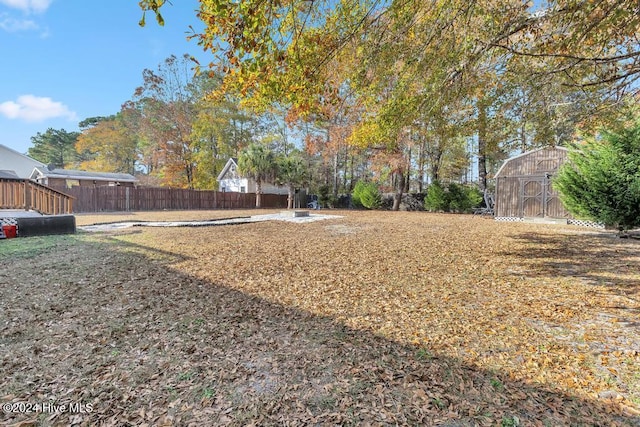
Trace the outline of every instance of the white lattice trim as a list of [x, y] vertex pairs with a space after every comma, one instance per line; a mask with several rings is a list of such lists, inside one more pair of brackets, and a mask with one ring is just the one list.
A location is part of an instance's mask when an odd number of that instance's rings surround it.
[[17, 219], [15, 218], [0, 218], [0, 226], [5, 225], [17, 225]]
[[571, 225], [594, 228], [602, 229], [606, 228], [604, 224], [592, 221], [584, 220], [570, 219], [566, 222]]
[[494, 217], [495, 222], [496, 221], [507, 222], [524, 222], [524, 218], [516, 217]]

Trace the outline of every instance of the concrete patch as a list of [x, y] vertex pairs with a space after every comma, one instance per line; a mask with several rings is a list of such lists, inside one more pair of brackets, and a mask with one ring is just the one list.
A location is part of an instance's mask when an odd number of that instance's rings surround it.
[[76, 227], [80, 230], [91, 232], [99, 232], [119, 230], [131, 227], [141, 226], [148, 227], [192, 227], [213, 226], [241, 224], [259, 222], [272, 220], [299, 223], [307, 223], [330, 219], [337, 219], [343, 217], [336, 215], [310, 214], [307, 216], [293, 216], [289, 214], [279, 213], [275, 214], [256, 215], [249, 217], [230, 218], [218, 220], [198, 221], [155, 221], [151, 222], [139, 221], [123, 222], [100, 224]]

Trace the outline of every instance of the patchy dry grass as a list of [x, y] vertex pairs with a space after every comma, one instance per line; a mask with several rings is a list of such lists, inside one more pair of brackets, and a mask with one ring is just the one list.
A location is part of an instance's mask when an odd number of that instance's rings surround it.
[[[42, 425], [417, 425], [639, 425], [640, 389], [640, 242], [614, 239], [611, 235], [571, 227], [496, 223], [488, 219], [465, 216], [380, 212], [336, 212], [345, 218], [307, 224], [272, 222], [202, 228], [135, 228], [112, 233], [23, 239], [0, 242], [0, 256], [5, 267], [0, 272], [0, 403], [79, 402], [93, 405], [91, 413], [3, 414], [0, 422]], [[136, 213], [135, 220], [186, 220], [251, 215], [257, 211], [231, 212]], [[130, 216], [78, 216], [78, 224], [135, 219]]]

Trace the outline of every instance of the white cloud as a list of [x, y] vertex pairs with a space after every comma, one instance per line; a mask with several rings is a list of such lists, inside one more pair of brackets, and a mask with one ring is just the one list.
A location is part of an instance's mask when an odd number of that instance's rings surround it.
[[32, 95], [22, 95], [17, 98], [17, 101], [7, 101], [0, 104], [0, 114], [10, 119], [18, 119], [30, 122], [38, 122], [54, 118], [66, 118], [70, 120], [77, 120], [77, 115], [62, 103], [53, 101], [50, 97], [39, 97]]
[[16, 32], [23, 31], [34, 30], [38, 29], [38, 25], [34, 21], [30, 20], [20, 20], [0, 15], [0, 28], [8, 32]]
[[34, 31], [41, 30], [41, 36], [45, 39], [48, 35], [48, 29], [42, 30], [40, 25], [32, 18], [34, 13], [38, 14], [46, 11], [53, 0], [0, 0], [0, 7], [3, 5], [10, 8], [22, 10], [28, 17], [15, 17], [13, 12], [0, 12], [0, 30], [12, 33], [23, 31]]
[[25, 12], [30, 12], [41, 13], [47, 10], [53, 0], [0, 0], [0, 4], [3, 4], [8, 7], [21, 10]]

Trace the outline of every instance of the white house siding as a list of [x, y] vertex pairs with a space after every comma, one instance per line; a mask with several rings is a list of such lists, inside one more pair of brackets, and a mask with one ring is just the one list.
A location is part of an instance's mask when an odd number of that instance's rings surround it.
[[[256, 193], [256, 184], [254, 180], [245, 178], [226, 178], [219, 181], [219, 191], [233, 192]], [[262, 190], [263, 194], [273, 194], [286, 195], [288, 192], [286, 187], [278, 186], [268, 183], [262, 183]]]
[[[226, 178], [219, 181], [219, 187], [220, 191], [233, 192], [246, 192], [244, 193], [252, 192], [248, 183], [248, 180], [245, 178], [233, 177], [235, 178]], [[241, 190], [244, 188], [244, 191]]]
[[[252, 179], [244, 178], [239, 175], [237, 171], [237, 164], [235, 159], [230, 158], [217, 178], [219, 185], [219, 191], [233, 192], [256, 193], [256, 182]], [[263, 194], [271, 194], [286, 195], [288, 192], [287, 187], [279, 186], [269, 183], [262, 183], [262, 190]]]
[[44, 164], [5, 146], [0, 143], [0, 170], [10, 170], [15, 172], [19, 178], [28, 179], [33, 171], [35, 167], [47, 167]]

